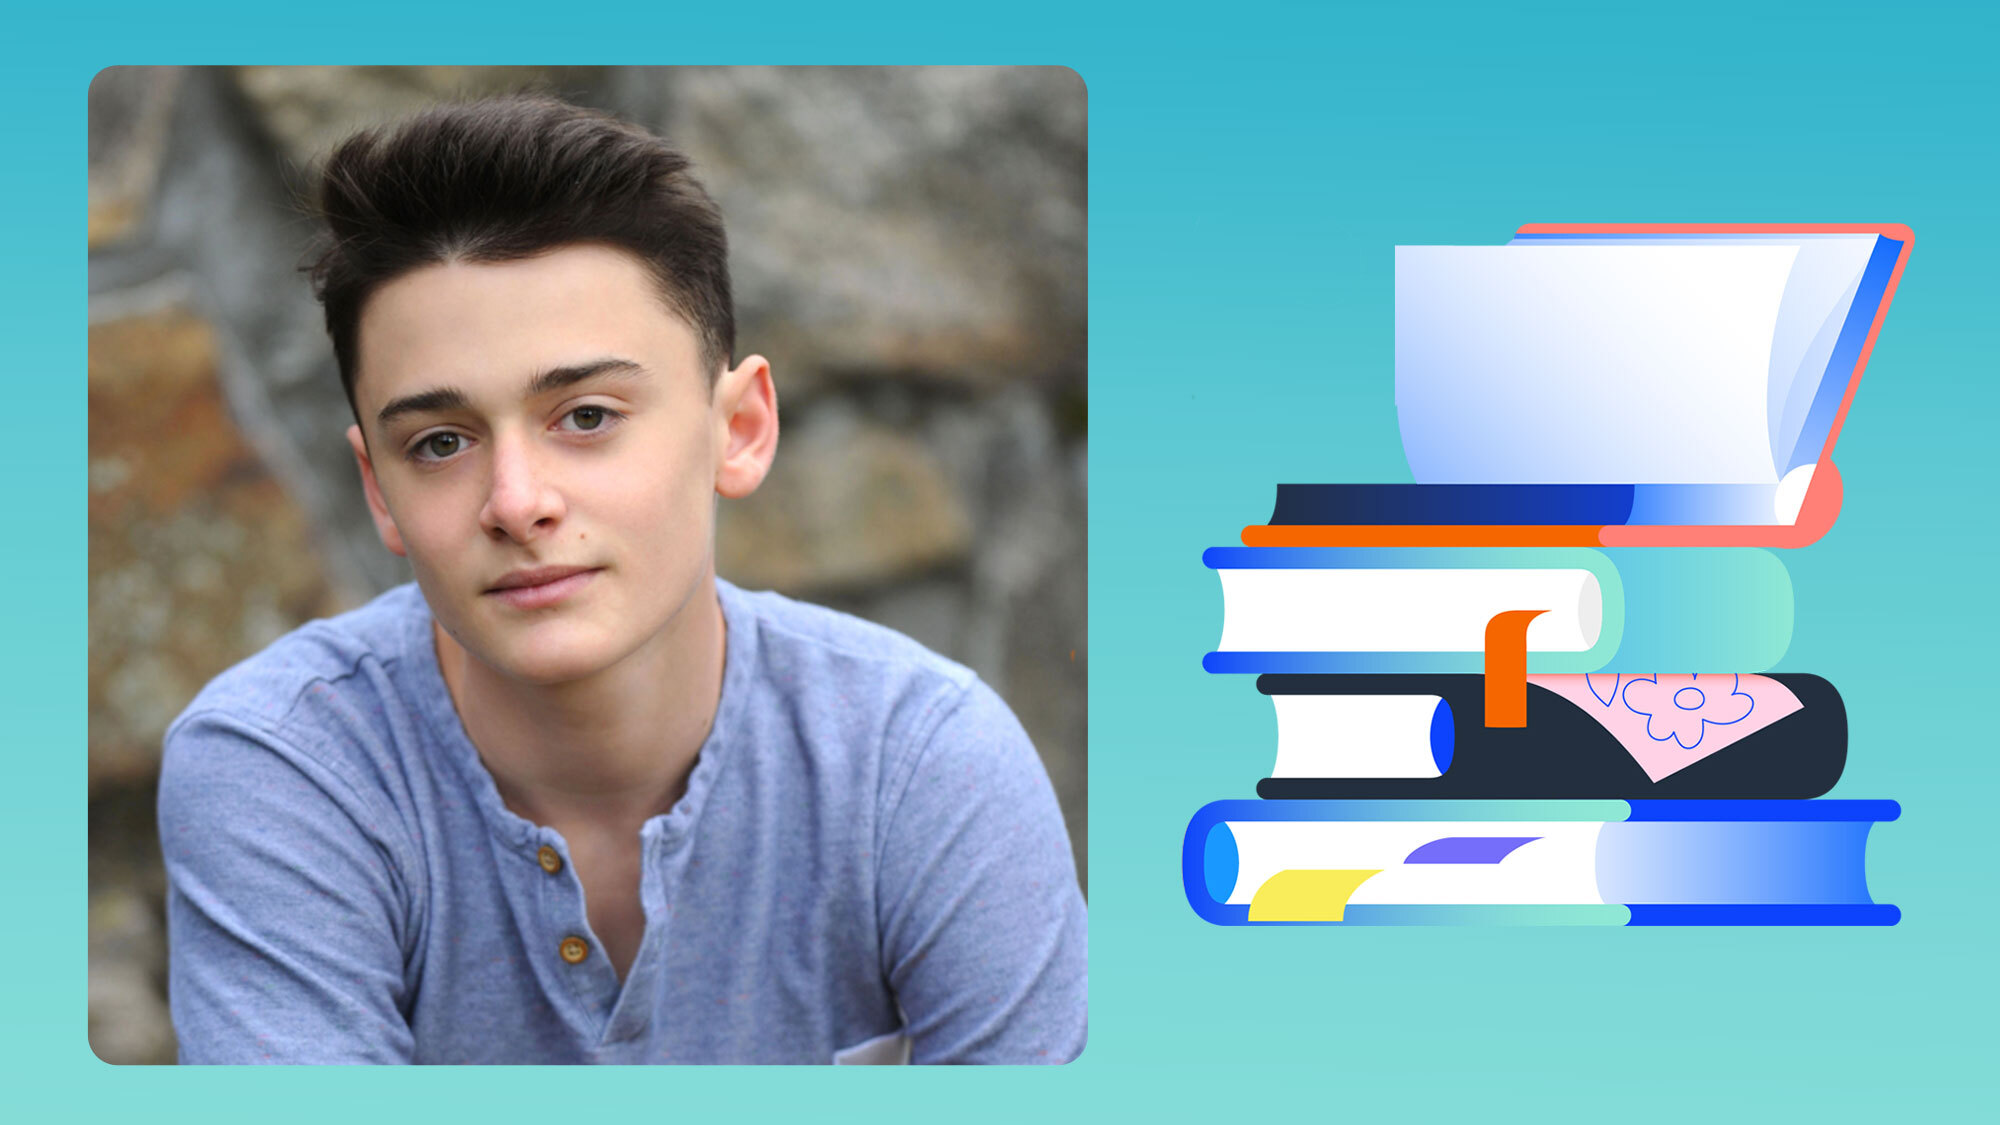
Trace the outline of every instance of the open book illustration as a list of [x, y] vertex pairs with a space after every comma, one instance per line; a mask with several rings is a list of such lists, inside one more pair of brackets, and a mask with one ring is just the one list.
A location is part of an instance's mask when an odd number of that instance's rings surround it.
[[1182, 843], [1183, 891], [1196, 916], [1218, 925], [1897, 925], [1901, 910], [1871, 898], [1864, 854], [1872, 825], [1900, 817], [1895, 801], [1830, 799], [1853, 750], [1843, 694], [1823, 677], [1775, 668], [1788, 650], [1798, 607], [1783, 551], [1820, 539], [1839, 513], [1842, 487], [1831, 453], [1913, 241], [1903, 226], [1527, 226], [1506, 246], [1404, 246], [1395, 248], [1395, 399], [1403, 451], [1415, 484], [1280, 484], [1272, 520], [1201, 556], [1222, 587], [1221, 636], [1201, 664], [1210, 674], [1254, 674], [1277, 719], [1276, 755], [1253, 800], [1217, 800], [1195, 812]]
[[1504, 246], [1398, 246], [1395, 251], [1395, 396], [1403, 450], [1415, 484], [1281, 484], [1270, 524], [1243, 530], [1249, 546], [1803, 546], [1823, 535], [1837, 517], [1842, 490], [1832, 451], [1914, 239], [1902, 225], [1630, 225], [1529, 225]]

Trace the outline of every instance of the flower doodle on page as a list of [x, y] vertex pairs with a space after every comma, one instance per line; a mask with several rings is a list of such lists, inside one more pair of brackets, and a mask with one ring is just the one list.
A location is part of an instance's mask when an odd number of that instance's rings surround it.
[[1755, 708], [1755, 698], [1740, 690], [1738, 674], [1641, 675], [1628, 680], [1620, 696], [1628, 710], [1646, 717], [1646, 735], [1659, 743], [1670, 740], [1685, 750], [1699, 747], [1709, 726], [1730, 726], [1747, 718]]

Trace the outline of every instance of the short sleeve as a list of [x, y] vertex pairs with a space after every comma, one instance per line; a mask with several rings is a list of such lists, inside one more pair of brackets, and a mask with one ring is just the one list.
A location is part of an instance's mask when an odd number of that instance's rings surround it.
[[975, 680], [949, 705], [913, 754], [883, 822], [878, 873], [885, 973], [903, 1010], [914, 1062], [1003, 1063], [1063, 1063], [1080, 1054], [1086, 1037], [1085, 911], [1068, 839], [1052, 786], [1032, 744], [1013, 713], [986, 685]]
[[404, 967], [411, 909], [398, 843], [387, 833], [392, 818], [328, 767], [272, 735], [222, 713], [184, 715], [167, 735], [158, 799], [159, 828], [168, 882], [169, 1000], [182, 1063], [406, 1063], [413, 1055]]

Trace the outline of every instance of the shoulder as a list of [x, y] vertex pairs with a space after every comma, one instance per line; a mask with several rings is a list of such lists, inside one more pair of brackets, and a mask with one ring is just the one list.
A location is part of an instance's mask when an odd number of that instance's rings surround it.
[[767, 592], [749, 593], [717, 580], [731, 629], [754, 629], [753, 660], [761, 694], [788, 713], [794, 726], [837, 753], [873, 752], [878, 802], [884, 813], [892, 813], [913, 790], [924, 791], [933, 785], [911, 783], [920, 775], [978, 786], [992, 792], [1048, 788], [1047, 776], [1028, 735], [1006, 702], [971, 670], [894, 630], [836, 611]]
[[892, 802], [917, 764], [942, 739], [955, 754], [1013, 760], [1023, 748], [1033, 761], [1033, 749], [1007, 704], [969, 668], [892, 629], [841, 612], [768, 592], [747, 592], [718, 579], [718, 588], [731, 630], [753, 629], [752, 673], [769, 705], [784, 708], [802, 729], [848, 744], [873, 743], [880, 755], [878, 775], [885, 799]]
[[175, 725], [199, 713], [220, 712], [273, 728], [287, 722], [315, 685], [335, 686], [344, 691], [368, 691], [372, 685], [353, 682], [367, 664], [389, 668], [404, 663], [411, 636], [420, 619], [428, 621], [428, 607], [413, 583], [389, 590], [363, 606], [343, 614], [306, 623], [213, 678], [189, 704]]
[[413, 583], [393, 589], [354, 611], [304, 624], [212, 679], [169, 726], [165, 737], [163, 772], [203, 774], [246, 765], [245, 757], [281, 757], [297, 770], [338, 780], [344, 787], [366, 791], [371, 776], [380, 777], [407, 723], [399, 713], [410, 710], [410, 641], [428, 621], [429, 609]]
[[858, 674], [929, 680], [963, 686], [977, 679], [972, 670], [933, 651], [898, 631], [833, 609], [793, 599], [771, 591], [746, 591], [718, 578], [718, 592], [732, 628], [749, 622], [757, 631], [760, 661], [772, 666], [803, 662], [850, 667]]
[[979, 683], [975, 673], [899, 632], [839, 611], [800, 601], [772, 592], [749, 592], [718, 579], [718, 590], [731, 632], [733, 651], [745, 653], [758, 689], [791, 709], [834, 722], [918, 709], [935, 712]]

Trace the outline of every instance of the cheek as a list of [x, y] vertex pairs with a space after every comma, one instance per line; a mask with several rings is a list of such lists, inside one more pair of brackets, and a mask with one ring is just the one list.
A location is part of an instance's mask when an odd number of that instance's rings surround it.
[[708, 534], [712, 518], [713, 478], [700, 456], [681, 449], [637, 450], [632, 457], [596, 466], [575, 480], [569, 498], [570, 513], [577, 523], [576, 534], [580, 541], [626, 542], [637, 546], [650, 565], [663, 564], [684, 553], [689, 540]]
[[650, 482], [632, 498], [631, 508], [626, 514], [633, 522], [628, 526], [652, 528], [656, 537], [680, 542], [706, 529], [711, 516], [713, 489], [712, 482], [692, 472], [678, 471]]
[[447, 557], [463, 550], [469, 541], [476, 540], [478, 501], [470, 498], [470, 489], [435, 488], [403, 503], [398, 527], [406, 542], [416, 544], [425, 554], [435, 557]]
[[598, 466], [580, 499], [594, 506], [601, 500], [617, 504], [627, 515], [651, 514], [654, 519], [679, 516], [702, 505], [714, 492], [713, 470], [697, 444], [684, 436], [679, 440], [632, 448], [630, 456]]

